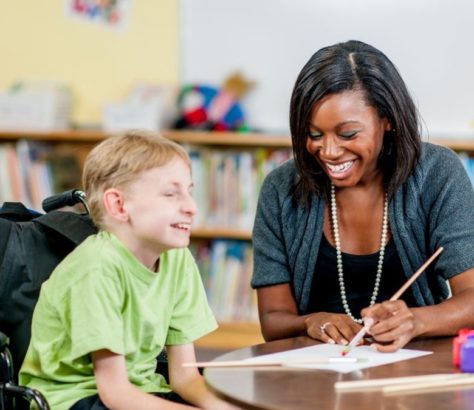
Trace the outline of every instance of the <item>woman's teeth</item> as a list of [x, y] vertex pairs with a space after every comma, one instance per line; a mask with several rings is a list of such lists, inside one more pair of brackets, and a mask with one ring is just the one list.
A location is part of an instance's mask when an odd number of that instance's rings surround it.
[[347, 161], [347, 162], [340, 164], [336, 165], [326, 164], [327, 168], [332, 172], [337, 173], [341, 173], [346, 171], [353, 165], [354, 161]]

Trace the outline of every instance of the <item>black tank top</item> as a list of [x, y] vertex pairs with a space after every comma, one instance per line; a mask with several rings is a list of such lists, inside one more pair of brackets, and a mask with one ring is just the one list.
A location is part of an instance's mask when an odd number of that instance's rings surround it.
[[[321, 312], [345, 313], [341, 300], [336, 261], [336, 249], [331, 245], [323, 233], [311, 288], [309, 304], [306, 313]], [[344, 279], [346, 295], [351, 312], [356, 318], [360, 318], [360, 311], [364, 308], [369, 306], [374, 286], [379, 253], [367, 255], [355, 255], [342, 253]], [[386, 245], [380, 285], [376, 302], [386, 301], [407, 281], [392, 237]], [[411, 289], [407, 289], [401, 297], [408, 305], [412, 307], [417, 305]]]

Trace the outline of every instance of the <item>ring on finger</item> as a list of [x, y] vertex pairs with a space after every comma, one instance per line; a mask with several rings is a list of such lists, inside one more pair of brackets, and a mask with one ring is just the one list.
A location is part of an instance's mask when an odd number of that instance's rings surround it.
[[321, 334], [327, 333], [326, 332], [326, 327], [332, 324], [330, 323], [332, 322], [326, 322], [319, 327], [319, 328], [321, 332]]

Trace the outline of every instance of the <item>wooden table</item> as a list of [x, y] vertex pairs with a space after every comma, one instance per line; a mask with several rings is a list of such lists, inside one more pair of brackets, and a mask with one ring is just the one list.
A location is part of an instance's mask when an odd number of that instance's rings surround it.
[[[453, 390], [395, 395], [384, 395], [379, 391], [374, 391], [335, 393], [334, 385], [335, 381], [369, 379], [427, 374], [459, 372], [452, 364], [452, 338], [439, 338], [414, 341], [407, 348], [433, 351], [434, 354], [345, 374], [321, 370], [264, 369], [240, 368], [229, 369], [207, 368], [204, 373], [208, 386], [219, 396], [246, 409], [273, 410], [325, 410], [329, 409], [340, 410], [365, 410], [382, 409], [386, 410], [425, 409], [433, 410], [474, 409], [474, 388], [459, 387]], [[215, 360], [235, 360], [309, 346], [316, 343], [308, 338], [301, 337], [262, 344], [237, 350], [220, 356]]]

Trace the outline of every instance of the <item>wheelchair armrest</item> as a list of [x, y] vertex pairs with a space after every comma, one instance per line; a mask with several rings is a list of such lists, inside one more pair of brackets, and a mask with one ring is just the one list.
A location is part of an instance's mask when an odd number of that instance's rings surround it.
[[[8, 348], [9, 340], [7, 336], [2, 332], [0, 332], [0, 396], [1, 394], [0, 400], [3, 404], [7, 399], [3, 396], [18, 397], [26, 399], [26, 400], [35, 402], [39, 410], [50, 410], [50, 408], [42, 393], [37, 390], [23, 386], [19, 386], [14, 383], [13, 376], [13, 365], [11, 355]], [[11, 403], [9, 401], [5, 403]]]
[[10, 352], [8, 348], [9, 340], [7, 336], [4, 333], [0, 332], [0, 382], [3, 386], [3, 384], [11, 383], [14, 381], [13, 376], [13, 366], [12, 357]]
[[8, 346], [9, 342], [9, 338], [2, 332], [0, 330], [0, 351], [4, 351], [4, 349]]
[[44, 397], [38, 390], [22, 386], [12, 385], [14, 384], [7, 383], [2, 387], [3, 392], [12, 396], [21, 397], [26, 399], [29, 401], [33, 401], [36, 403], [38, 410], [50, 410], [49, 405]]

